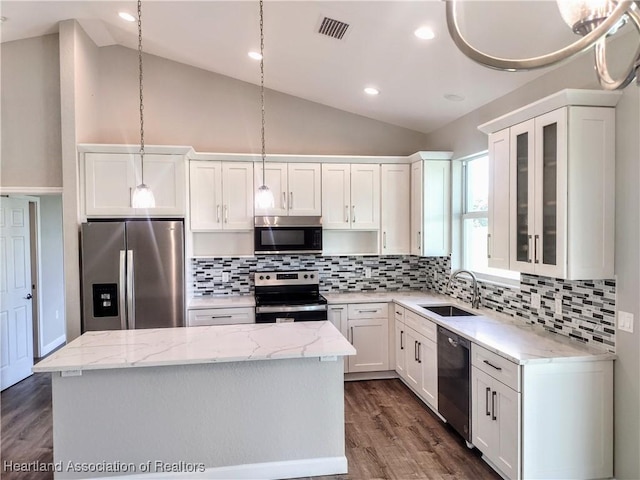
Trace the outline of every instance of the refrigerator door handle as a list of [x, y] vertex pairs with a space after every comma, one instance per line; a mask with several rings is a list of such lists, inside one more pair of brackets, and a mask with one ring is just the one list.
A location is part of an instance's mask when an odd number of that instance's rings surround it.
[[119, 312], [121, 329], [127, 329], [126, 316], [126, 287], [126, 280], [127, 276], [126, 271], [126, 253], [124, 250], [120, 250], [119, 255], [119, 295], [118, 302], [120, 307]]
[[133, 250], [127, 250], [127, 267], [126, 278], [127, 300], [127, 307], [128, 329], [135, 329], [135, 313], [134, 306], [135, 308], [134, 295], [134, 279]]

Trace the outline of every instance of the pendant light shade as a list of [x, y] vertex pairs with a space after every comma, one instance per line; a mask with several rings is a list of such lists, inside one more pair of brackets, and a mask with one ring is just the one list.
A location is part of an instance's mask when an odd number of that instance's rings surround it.
[[266, 169], [265, 165], [266, 161], [265, 124], [265, 110], [264, 87], [264, 26], [263, 1], [260, 0], [259, 5], [260, 31], [260, 62], [261, 84], [260, 92], [261, 94], [261, 146], [262, 168], [262, 184], [255, 193], [255, 204], [256, 208], [265, 209], [273, 208], [275, 204], [274, 194], [266, 184], [265, 178], [266, 176]]
[[141, 9], [141, 0], [138, 0], [138, 53], [139, 75], [139, 102], [140, 124], [140, 163], [141, 183], [137, 185], [133, 193], [132, 200], [132, 207], [146, 209], [155, 207], [155, 199], [152, 191], [149, 186], [144, 183], [144, 116], [143, 93], [143, 71], [142, 48], [142, 32]]

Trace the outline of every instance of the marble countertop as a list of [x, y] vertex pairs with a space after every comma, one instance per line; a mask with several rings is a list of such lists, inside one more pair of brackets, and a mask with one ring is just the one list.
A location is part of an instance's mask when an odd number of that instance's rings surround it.
[[188, 309], [230, 308], [251, 307], [255, 307], [255, 299], [253, 295], [214, 295], [212, 296], [193, 297], [189, 302]]
[[36, 372], [57, 372], [106, 369], [251, 361], [356, 355], [356, 350], [330, 322], [294, 322], [288, 323], [225, 325], [213, 326], [87, 332], [35, 365], [32, 370]]
[[[558, 362], [563, 361], [591, 361], [616, 358], [614, 354], [581, 344], [564, 336], [546, 331], [539, 326], [525, 323], [521, 320], [486, 308], [472, 309], [469, 304], [461, 302], [449, 296], [425, 291], [399, 291], [394, 292], [323, 293], [330, 304], [349, 303], [387, 302], [393, 301], [425, 318], [466, 338], [473, 342], [518, 364]], [[421, 307], [421, 305], [441, 305], [451, 304], [476, 314], [476, 316], [450, 317], [443, 317]]]

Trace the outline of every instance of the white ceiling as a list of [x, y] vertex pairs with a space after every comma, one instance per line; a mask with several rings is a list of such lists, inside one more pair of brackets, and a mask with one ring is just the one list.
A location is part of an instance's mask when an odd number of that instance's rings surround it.
[[[264, 6], [265, 24], [265, 83], [268, 88], [382, 121], [424, 132], [429, 132], [527, 83], [545, 72], [509, 73], [495, 71], [475, 64], [456, 49], [446, 30], [444, 2], [435, 0], [419, 1], [267, 1]], [[247, 51], [259, 49], [258, 1], [180, 1], [144, 0], [143, 5], [143, 47], [146, 52], [252, 83], [259, 84], [259, 63], [247, 56]], [[539, 54], [569, 43], [576, 38], [561, 20], [555, 1], [475, 1], [467, 1], [461, 8], [465, 21], [464, 32], [476, 45], [498, 55], [511, 56]], [[120, 10], [136, 14], [136, 1], [39, 1], [21, 0], [0, 2], [0, 15], [8, 18], [0, 27], [3, 42], [57, 32], [57, 22], [75, 17], [99, 47], [116, 44], [137, 49], [137, 25], [122, 21], [117, 14]], [[325, 37], [316, 32], [324, 15], [351, 24], [343, 41]], [[412, 32], [421, 25], [429, 25], [437, 34], [433, 41], [418, 40]], [[379, 87], [380, 95], [372, 98], [362, 92], [367, 85]], [[463, 96], [463, 101], [453, 102], [444, 98], [447, 93]]]

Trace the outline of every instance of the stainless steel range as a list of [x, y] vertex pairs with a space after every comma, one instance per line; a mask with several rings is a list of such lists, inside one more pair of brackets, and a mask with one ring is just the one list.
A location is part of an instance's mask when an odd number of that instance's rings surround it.
[[317, 271], [264, 271], [255, 273], [256, 323], [268, 323], [302, 321], [322, 321], [327, 320], [327, 301], [319, 292], [319, 276]]

